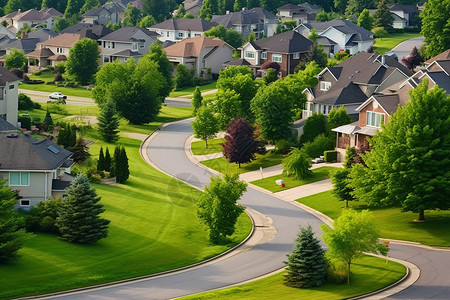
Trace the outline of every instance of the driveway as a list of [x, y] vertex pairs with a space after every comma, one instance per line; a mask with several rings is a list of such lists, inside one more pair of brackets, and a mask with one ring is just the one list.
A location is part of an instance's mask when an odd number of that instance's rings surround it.
[[390, 51], [393, 52], [397, 55], [399, 62], [405, 57], [410, 54], [413, 48], [416, 47], [418, 49], [422, 46], [424, 41], [424, 37], [417, 37], [405, 41], [399, 44]]

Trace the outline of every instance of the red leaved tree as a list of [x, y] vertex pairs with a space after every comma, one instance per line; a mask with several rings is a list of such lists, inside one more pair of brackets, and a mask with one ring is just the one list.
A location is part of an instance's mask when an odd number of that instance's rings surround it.
[[248, 163], [252, 161], [255, 157], [255, 153], [257, 152], [258, 145], [254, 138], [254, 128], [243, 118], [239, 118], [234, 121], [228, 128], [225, 137], [226, 142], [222, 144], [223, 148], [222, 154], [227, 158], [228, 162], [233, 163], [239, 163], [239, 168], [242, 163]]

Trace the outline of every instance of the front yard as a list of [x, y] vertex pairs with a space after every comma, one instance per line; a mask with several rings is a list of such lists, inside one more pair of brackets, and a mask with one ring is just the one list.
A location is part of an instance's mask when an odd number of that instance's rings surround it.
[[396, 46], [402, 42], [409, 39], [417, 37], [419, 37], [422, 35], [419, 33], [393, 33], [386, 37], [382, 38], [376, 38], [374, 41], [374, 51], [379, 53], [382, 54], [382, 55], [391, 50]]

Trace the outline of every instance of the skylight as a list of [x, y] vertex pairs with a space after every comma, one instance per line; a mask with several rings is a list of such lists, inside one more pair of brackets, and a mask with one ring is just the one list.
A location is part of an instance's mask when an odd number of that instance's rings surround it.
[[51, 145], [46, 148], [52, 152], [52, 153], [57, 154], [61, 151], [55, 147]]

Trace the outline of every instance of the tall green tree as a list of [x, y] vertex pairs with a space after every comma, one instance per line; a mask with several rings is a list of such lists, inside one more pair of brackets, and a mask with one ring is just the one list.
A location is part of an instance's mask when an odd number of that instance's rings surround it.
[[242, 10], [246, 5], [246, 1], [244, 0], [236, 0], [234, 1], [233, 10], [236, 12]]
[[123, 26], [128, 26], [133, 27], [131, 26], [136, 26], [139, 21], [140, 21], [142, 17], [142, 13], [140, 9], [128, 3], [125, 11], [124, 14], [123, 22]]
[[52, 117], [48, 109], [47, 108], [46, 114], [44, 118], [44, 129], [47, 130], [48, 130], [50, 126], [52, 130], [53, 127], [53, 123], [54, 125]]
[[336, 196], [339, 201], [345, 201], [347, 209], [349, 201], [353, 201], [357, 199], [353, 196], [353, 189], [350, 185], [350, 180], [349, 176], [351, 170], [348, 168], [340, 169], [342, 168], [337, 168], [330, 173], [331, 182], [333, 185], [332, 194]]
[[318, 239], [315, 236], [310, 225], [309, 226], [300, 228], [292, 254], [288, 255], [288, 260], [284, 263], [288, 266], [284, 278], [284, 283], [289, 286], [301, 288], [308, 288], [320, 286], [326, 282], [326, 276], [328, 265], [328, 263], [325, 257], [325, 252], [320, 244]]
[[78, 15], [81, 10], [82, 6], [83, 8], [84, 1], [82, 0], [68, 0], [67, 3], [66, 9], [64, 12], [64, 17], [66, 18], [70, 18], [75, 15]]
[[238, 32], [231, 28], [230, 29], [226, 29], [223, 25], [218, 25], [214, 27], [213, 27], [207, 31], [204, 32], [204, 36], [211, 38], [217, 37], [218, 38], [232, 46], [232, 47], [237, 48], [241, 46], [244, 42], [244, 38]]
[[16, 49], [12, 49], [10, 53], [10, 54], [5, 55], [5, 60], [4, 64], [5, 68], [6, 68], [10, 70], [15, 69], [20, 69], [24, 71], [26, 70], [28, 62], [28, 60], [25, 56], [24, 52], [20, 50]]
[[176, 88], [178, 89], [182, 89], [182, 88], [195, 86], [195, 70], [193, 69], [188, 69], [185, 65], [181, 63], [177, 65], [175, 80], [174, 78]]
[[225, 138], [226, 142], [222, 144], [223, 148], [222, 153], [229, 163], [237, 163], [239, 167], [243, 163], [249, 163], [255, 158], [255, 154], [257, 150], [257, 143], [254, 138], [254, 128], [243, 118], [239, 118], [234, 121], [228, 128], [226, 132]]
[[224, 130], [234, 121], [238, 118], [242, 117], [241, 108], [241, 102], [237, 93], [232, 90], [226, 90], [224, 91], [220, 90], [215, 94], [214, 101], [214, 107], [217, 114], [217, 120], [219, 124], [219, 128]]
[[376, 7], [374, 0], [348, 0], [348, 2], [345, 13], [350, 16], [354, 14], [358, 14], [362, 12], [365, 9], [372, 9]]
[[93, 243], [103, 238], [107, 237], [109, 221], [98, 216], [105, 211], [102, 204], [98, 203], [100, 199], [94, 189], [90, 187], [88, 179], [84, 175], [80, 175], [73, 181], [67, 191], [67, 196], [57, 219], [56, 224], [59, 230], [61, 239], [73, 243]]
[[368, 9], [364, 9], [359, 16], [358, 19], [357, 25], [366, 29], [370, 31], [373, 27], [373, 19], [371, 15], [370, 14]]
[[152, 26], [153, 25], [157, 24], [157, 23], [153, 16], [149, 15], [145, 16], [139, 21], [138, 26], [142, 28], [147, 28]]
[[301, 136], [300, 137], [299, 143], [302, 145], [307, 142], [311, 142], [320, 134], [327, 134], [326, 125], [326, 121], [325, 116], [321, 113], [314, 113], [313, 115], [306, 119], [305, 124], [303, 127], [303, 132]]
[[430, 58], [450, 48], [450, 5], [448, 1], [434, 0], [429, 0], [425, 2], [425, 9], [419, 14], [422, 21], [421, 33], [425, 38], [425, 43], [427, 44], [426, 53]]
[[98, 66], [99, 52], [98, 45], [96, 41], [88, 38], [84, 38], [76, 42], [72, 48], [70, 49], [68, 58], [65, 64], [66, 68], [66, 72], [69, 77], [74, 81], [79, 82], [83, 85], [93, 82], [94, 76], [98, 70]]
[[183, 4], [180, 4], [178, 7], [178, 8], [175, 13], [174, 16], [175, 19], [183, 18], [186, 13], [185, 9]]
[[85, 0], [83, 6], [81, 7], [80, 14], [83, 14], [92, 10], [96, 8], [101, 6], [99, 0]]
[[104, 162], [104, 170], [108, 172], [110, 172], [111, 169], [112, 159], [108, 148], [106, 148]]
[[116, 182], [119, 183], [125, 183], [125, 182], [129, 177], [129, 166], [125, 148], [123, 147], [119, 147], [119, 153], [115, 162], [115, 168]]
[[197, 86], [194, 92], [192, 100], [192, 105], [194, 109], [194, 115], [195, 115], [197, 111], [202, 105], [203, 98], [201, 94], [200, 88]]
[[69, 1], [65, 0], [42, 0], [42, 8], [52, 8], [52, 7], [59, 11], [59, 12], [64, 13], [66, 9], [67, 3]]
[[212, 176], [209, 186], [205, 186], [205, 192], [200, 198], [197, 204], [197, 214], [200, 220], [208, 226], [210, 241], [214, 243], [220, 243], [228, 236], [234, 233], [237, 219], [243, 211], [243, 207], [236, 204], [247, 188], [247, 184], [239, 179], [238, 174], [234, 175], [224, 175], [223, 179], [218, 176], [214, 178]]
[[54, 24], [54, 28], [55, 32], [59, 32], [58, 33], [70, 26], [70, 24], [68, 20], [62, 17], [58, 17], [55, 21]]
[[388, 1], [384, 0], [380, 0], [378, 4], [378, 8], [376, 12], [374, 13], [373, 18], [373, 27], [382, 27], [386, 29], [389, 33], [392, 30], [394, 18], [393, 18], [389, 9], [389, 6]]
[[99, 153], [99, 157], [97, 163], [97, 171], [104, 171], [105, 169], [105, 159], [103, 149], [103, 147], [101, 147]]
[[6, 184], [7, 180], [4, 179], [0, 181], [0, 264], [6, 263], [16, 258], [17, 258], [17, 252], [23, 247], [24, 239], [26, 238], [26, 234], [19, 224], [19, 220], [17, 215], [12, 208], [18, 202], [16, 196], [11, 187]]
[[348, 114], [344, 106], [342, 106], [338, 109], [334, 108], [329, 112], [327, 120], [327, 135], [331, 137], [334, 142], [336, 135], [336, 133], [332, 131], [332, 129], [343, 125], [349, 124], [353, 122], [353, 119]]
[[213, 12], [211, 0], [204, 0], [198, 16], [200, 18], [204, 19], [208, 21], [212, 19], [211, 18], [213, 14]]
[[386, 255], [389, 249], [378, 241], [379, 236], [371, 215], [369, 211], [365, 210], [359, 213], [352, 210], [343, 210], [341, 216], [337, 218], [333, 225], [333, 229], [326, 224], [322, 224], [321, 228], [324, 232], [322, 237], [329, 248], [328, 255], [347, 265], [347, 284], [350, 284], [350, 271], [352, 261], [364, 252], [379, 253]]
[[286, 158], [284, 158], [282, 162], [283, 172], [286, 176], [292, 177], [299, 180], [312, 176], [312, 172], [310, 169], [312, 165], [311, 158], [303, 151], [295, 147]]
[[336, 10], [336, 12], [341, 13], [339, 14], [344, 14], [345, 11], [348, 3], [348, 0], [334, 0], [334, 6]]
[[168, 59], [166, 53], [162, 47], [162, 43], [156, 42], [150, 46], [149, 50], [144, 57], [152, 61], [156, 62], [158, 65], [158, 69], [161, 73], [165, 79], [165, 83], [161, 85], [160, 92], [161, 97], [166, 98], [170, 93], [174, 87], [174, 83], [172, 77], [173, 69], [173, 65]]
[[323, 45], [319, 43], [315, 42], [309, 47], [307, 54], [306, 55], [298, 65], [297, 64], [296, 70], [302, 70], [306, 68], [307, 64], [314, 61], [320, 68], [324, 68], [327, 65], [328, 61], [328, 57], [326, 53], [324, 51]]
[[120, 157], [119, 159], [120, 153], [120, 147], [118, 146], [116, 146], [114, 151], [113, 158], [111, 163], [110, 174], [111, 177], [115, 177], [116, 175], [116, 165], [118, 161], [120, 166], [120, 161], [119, 163]]
[[214, 137], [217, 133], [219, 131], [219, 127], [217, 119], [214, 114], [213, 109], [209, 106], [204, 105], [199, 108], [196, 115], [196, 119], [191, 123], [194, 133], [195, 137], [204, 140], [206, 148], [208, 148], [207, 140]]
[[176, 7], [176, 3], [175, 1], [163, 0], [142, 0], [142, 5], [144, 14], [147, 15], [152, 15], [155, 19], [156, 21], [161, 22], [169, 15], [169, 12], [172, 12]]
[[103, 140], [107, 142], [116, 142], [119, 138], [118, 134], [119, 132], [118, 128], [119, 126], [119, 120], [116, 113], [113, 101], [108, 101], [103, 107], [102, 105], [100, 115], [98, 118], [99, 121], [97, 129]]
[[418, 214], [418, 220], [425, 220], [425, 210], [448, 210], [450, 206], [450, 151], [450, 96], [446, 96], [445, 91], [437, 87], [427, 91], [429, 81], [426, 80], [410, 92], [410, 100], [404, 107], [400, 108], [392, 115], [382, 131], [378, 132], [370, 141], [372, 150], [362, 156], [367, 168], [359, 164], [352, 167], [351, 182], [356, 198], [363, 199], [370, 204], [374, 205], [387, 206], [401, 205], [403, 212], [410, 211]]
[[71, 150], [72, 150], [74, 154], [73, 153], [72, 159], [77, 163], [83, 162], [86, 158], [90, 156], [89, 149], [84, 139], [80, 136], [76, 139], [76, 142], [74, 146]]

